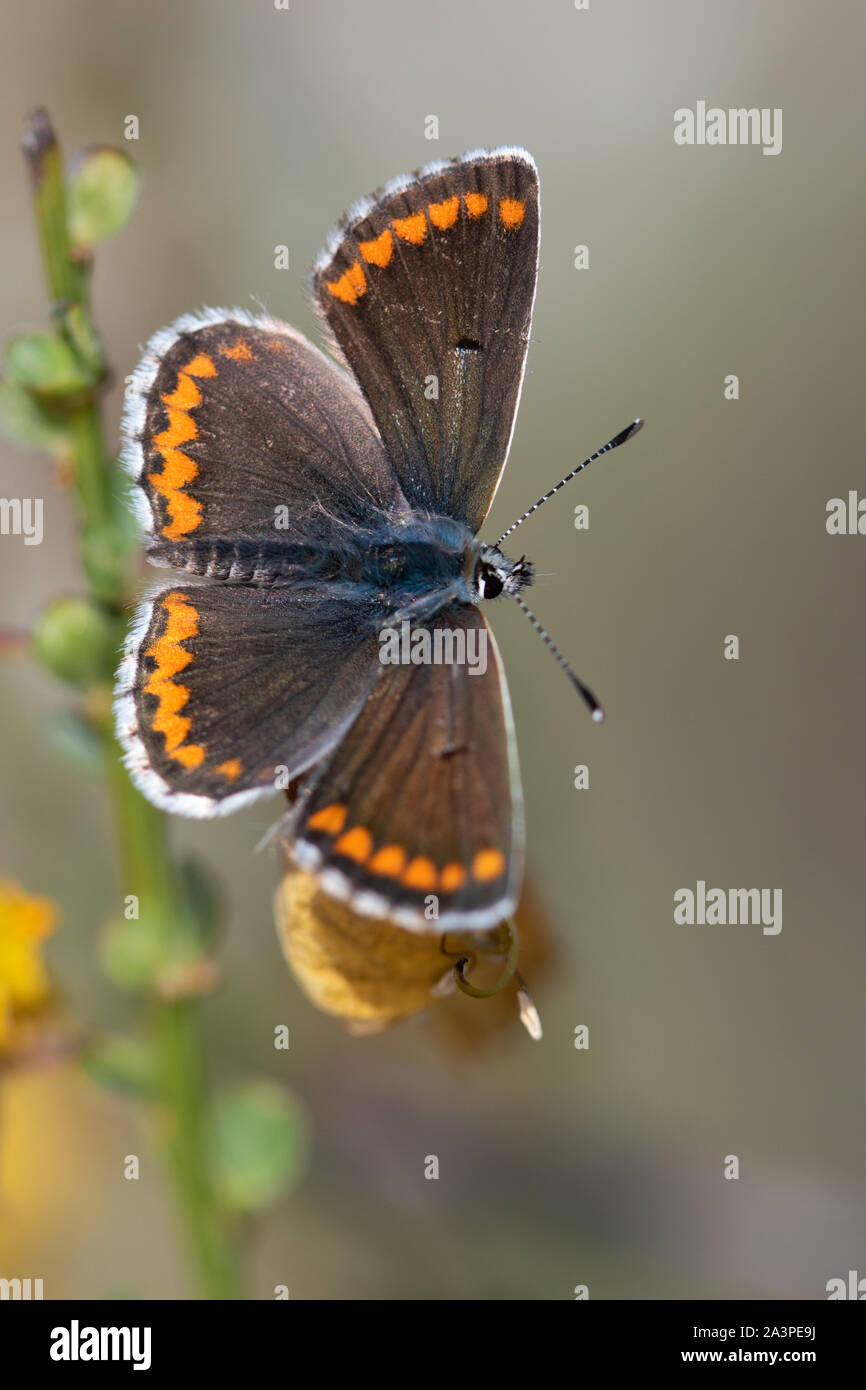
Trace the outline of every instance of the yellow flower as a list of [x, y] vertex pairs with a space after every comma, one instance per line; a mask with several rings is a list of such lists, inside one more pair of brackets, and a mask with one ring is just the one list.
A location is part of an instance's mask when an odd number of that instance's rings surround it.
[[19, 1014], [36, 1009], [45, 1004], [50, 997], [51, 989], [42, 954], [42, 943], [55, 930], [58, 914], [55, 904], [49, 899], [27, 893], [17, 884], [8, 880], [0, 880], [0, 1052], [9, 1046], [14, 1021]]

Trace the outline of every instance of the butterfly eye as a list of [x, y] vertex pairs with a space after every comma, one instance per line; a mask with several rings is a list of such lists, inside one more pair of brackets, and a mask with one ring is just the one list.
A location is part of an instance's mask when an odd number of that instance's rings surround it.
[[503, 590], [503, 582], [497, 573], [491, 569], [483, 569], [479, 577], [479, 589], [481, 596], [486, 599], [491, 599], [500, 595]]

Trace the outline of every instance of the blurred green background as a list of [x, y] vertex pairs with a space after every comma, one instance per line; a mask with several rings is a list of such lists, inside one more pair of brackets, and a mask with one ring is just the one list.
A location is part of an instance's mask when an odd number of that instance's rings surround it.
[[[526, 788], [530, 877], [555, 943], [555, 964], [534, 983], [546, 1036], [534, 1045], [516, 1024], [480, 1049], [445, 1047], [423, 1017], [381, 1036], [354, 1040], [309, 1005], [283, 965], [271, 918], [276, 864], [253, 849], [274, 816], [267, 802], [222, 822], [176, 822], [176, 840], [214, 866], [230, 910], [222, 987], [205, 1009], [209, 1057], [219, 1079], [264, 1072], [288, 1084], [307, 1109], [314, 1139], [309, 1174], [250, 1244], [253, 1295], [332, 1299], [569, 1299], [579, 1283], [595, 1298], [823, 1297], [826, 1280], [866, 1266], [863, 1097], [864, 538], [826, 535], [825, 502], [862, 485], [862, 6], [786, 0], [641, 3], [495, 3], [297, 0], [281, 12], [269, 1], [3, 0], [0, 168], [5, 236], [0, 272], [3, 332], [44, 321], [44, 293], [18, 136], [27, 109], [48, 105], [67, 153], [92, 142], [123, 143], [124, 116], [139, 116], [143, 202], [129, 229], [98, 254], [93, 304], [118, 379], [107, 406], [116, 433], [123, 380], [153, 330], [196, 306], [252, 302], [313, 334], [303, 279], [328, 229], [350, 202], [397, 173], [481, 144], [522, 143], [540, 164], [543, 250], [532, 347], [510, 464], [495, 504], [490, 539], [565, 471], [639, 413], [648, 427], [628, 448], [592, 468], [520, 532], [540, 572], [532, 605], [607, 707], [608, 723], [596, 728], [518, 610], [502, 603], [491, 614], [508, 668]], [[187, 1296], [172, 1207], [134, 1109], [63, 1067], [9, 1082], [0, 1117], [11, 1137], [16, 1209], [0, 1240], [3, 1263], [45, 1281], [46, 1297]], [[64, 921], [48, 952], [71, 1014], [92, 1027], [120, 1027], [130, 1008], [97, 974], [93, 945], [120, 892], [102, 786], [84, 781], [47, 740], [46, 723], [68, 696], [23, 660], [2, 670], [0, 872], [58, 900]], [[72, 504], [43, 459], [2, 446], [2, 495], [45, 497], [45, 543], [0, 539], [2, 623], [29, 625], [52, 597], [80, 589]], [[784, 151], [675, 146], [672, 113], [703, 99], [710, 105], [784, 108]], [[674, 926], [673, 892], [700, 879], [724, 887], [783, 888], [784, 928]], [[119, 1155], [142, 1153], [142, 1181], [124, 1182]], [[290, 1025], [291, 1051], [274, 1052], [273, 1027]], [[740, 636], [740, 661], [722, 659], [726, 634]], [[590, 790], [573, 790], [575, 764], [589, 764]], [[274, 270], [274, 245], [290, 246], [290, 270]], [[573, 529], [575, 504], [590, 506], [589, 531]], [[740, 1181], [723, 1179], [725, 1155], [739, 1155]], [[723, 399], [726, 374], [740, 376], [740, 400]], [[574, 1050], [575, 1025], [590, 1026], [590, 1050]], [[425, 1155], [439, 1155], [440, 1180], [424, 1180]], [[589, 270], [573, 269], [575, 245], [589, 246]], [[439, 141], [423, 138], [429, 114], [439, 117]]]

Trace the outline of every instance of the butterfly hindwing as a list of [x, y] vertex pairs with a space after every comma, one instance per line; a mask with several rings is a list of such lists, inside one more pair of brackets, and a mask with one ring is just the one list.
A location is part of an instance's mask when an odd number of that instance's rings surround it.
[[492, 634], [477, 608], [460, 605], [424, 625], [434, 637], [437, 630], [462, 636], [469, 656], [485, 653], [473, 672], [469, 662], [386, 666], [359, 716], [300, 805], [294, 853], [300, 866], [316, 870], [326, 891], [349, 902], [355, 910], [371, 916], [386, 916], [409, 929], [435, 931], [460, 926], [479, 929], [496, 925], [514, 909], [520, 882], [523, 846], [522, 800], [508, 693]]
[[369, 403], [389, 457], [411, 507], [456, 517], [476, 532], [489, 507], [508, 452], [525, 367], [537, 273], [539, 234], [538, 174], [530, 155], [518, 149], [470, 153], [458, 161], [432, 165], [418, 175], [393, 181], [374, 199], [362, 200], [336, 230], [316, 264], [312, 283], [320, 310]]
[[165, 809], [200, 817], [233, 810], [258, 796], [279, 789], [332, 751], [352, 722], [379, 674], [377, 620], [369, 604], [332, 595], [317, 586], [298, 588], [202, 584], [161, 588], [142, 606], [129, 639], [117, 686], [117, 728], [131, 775], [142, 791]]

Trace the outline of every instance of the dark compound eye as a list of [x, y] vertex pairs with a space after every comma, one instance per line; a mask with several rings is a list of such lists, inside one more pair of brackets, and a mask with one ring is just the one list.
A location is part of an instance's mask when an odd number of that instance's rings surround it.
[[500, 595], [503, 590], [503, 585], [502, 581], [496, 572], [492, 570], [485, 570], [481, 572], [480, 581], [480, 592], [482, 597], [486, 599], [491, 599]]

